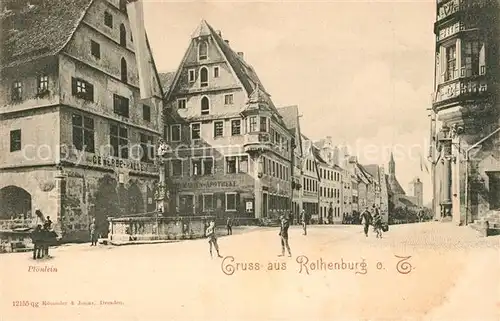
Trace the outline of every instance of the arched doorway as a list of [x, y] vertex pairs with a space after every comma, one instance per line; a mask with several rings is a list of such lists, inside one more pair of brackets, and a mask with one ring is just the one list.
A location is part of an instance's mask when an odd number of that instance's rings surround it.
[[0, 189], [0, 219], [5, 219], [18, 218], [22, 215], [23, 218], [26, 219], [31, 211], [32, 207], [32, 198], [30, 194], [25, 190], [19, 187], [15, 186], [8, 186]]
[[95, 216], [97, 227], [98, 233], [103, 237], [107, 237], [109, 230], [109, 226], [107, 218], [111, 216], [116, 216], [120, 215], [119, 199], [116, 191], [117, 181], [109, 176], [105, 176], [99, 180], [95, 200]]
[[134, 183], [132, 183], [128, 190], [128, 214], [134, 214], [143, 213], [144, 211], [144, 202], [141, 191], [140, 190], [138, 186]]

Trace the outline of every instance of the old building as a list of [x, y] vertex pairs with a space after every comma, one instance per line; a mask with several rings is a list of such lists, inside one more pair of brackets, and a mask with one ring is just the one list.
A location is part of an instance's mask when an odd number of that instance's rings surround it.
[[363, 167], [371, 176], [375, 182], [375, 195], [374, 204], [379, 208], [384, 222], [388, 222], [389, 216], [390, 189], [389, 187], [388, 178], [391, 175], [386, 175], [384, 167], [376, 164], [372, 164], [368, 165], [363, 165]]
[[293, 136], [295, 141], [295, 146], [293, 158], [292, 185], [292, 214], [295, 221], [298, 222], [303, 207], [302, 202], [302, 198], [303, 188], [302, 183], [303, 181], [302, 176], [304, 161], [303, 163], [302, 136], [300, 126], [300, 118], [298, 106], [294, 105], [277, 109], [282, 116], [285, 124]]
[[[155, 139], [162, 134], [162, 93], [152, 57], [147, 44], [139, 4], [126, 5], [125, 1], [111, 0], [62, 0], [24, 1], [3, 1], [0, 15], [2, 24], [0, 94], [0, 134], [3, 138], [0, 144], [0, 214], [5, 218], [20, 214], [28, 216], [37, 208], [50, 217], [65, 240], [88, 239], [88, 226], [92, 217], [96, 217], [101, 236], [107, 235], [107, 216], [151, 211], [155, 209], [153, 194], [158, 172], [153, 162]], [[134, 16], [136, 23], [132, 26], [128, 15]], [[138, 50], [144, 59], [138, 59]]]
[[[175, 211], [185, 215], [213, 214], [220, 218], [235, 216], [244, 219], [276, 218], [291, 207], [294, 137], [287, 127], [265, 88], [253, 68], [246, 60], [242, 52], [234, 51], [228, 40], [223, 38], [222, 33], [213, 29], [206, 21], [202, 21], [191, 36], [191, 40], [172, 82], [163, 86], [169, 88], [165, 95], [167, 127], [166, 139], [171, 148], [168, 154], [168, 173], [170, 204], [170, 215]], [[168, 81], [169, 75], [163, 76]]]
[[498, 0], [438, 0], [434, 28], [436, 39], [435, 80], [435, 90], [432, 108], [431, 136], [434, 144], [431, 150], [430, 158], [433, 163], [433, 196], [436, 219], [451, 219], [458, 224], [464, 224], [493, 215], [500, 209], [500, 153], [498, 147], [500, 141], [499, 106], [498, 101], [500, 68], [497, 61], [500, 42], [499, 25], [500, 4]]
[[302, 206], [308, 216], [315, 221], [319, 221], [319, 183], [320, 179], [319, 172], [319, 164], [314, 152], [314, 145], [312, 141], [304, 135], [302, 135], [303, 153], [302, 178]]

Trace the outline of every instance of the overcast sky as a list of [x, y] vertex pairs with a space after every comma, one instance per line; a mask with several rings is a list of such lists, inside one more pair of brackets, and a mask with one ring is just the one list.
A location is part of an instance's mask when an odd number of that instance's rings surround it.
[[276, 105], [281, 106], [297, 104], [302, 115], [301, 126], [303, 134], [314, 140], [330, 135], [335, 143], [348, 145], [364, 164], [375, 163], [387, 165], [391, 145], [395, 149], [396, 173], [401, 184], [407, 191], [409, 182], [418, 175], [424, 183], [424, 202], [431, 201], [431, 175], [420, 171], [420, 155], [427, 156], [429, 136], [429, 120], [426, 108], [430, 108], [433, 83], [435, 2], [426, 0], [402, 1], [351, 1], [283, 2], [227, 1], [209, 2], [151, 1], [145, 0], [146, 27], [158, 70], [162, 72], [176, 70], [190, 41], [190, 36], [203, 19], [220, 31], [234, 50], [244, 52], [245, 58], [255, 69]]

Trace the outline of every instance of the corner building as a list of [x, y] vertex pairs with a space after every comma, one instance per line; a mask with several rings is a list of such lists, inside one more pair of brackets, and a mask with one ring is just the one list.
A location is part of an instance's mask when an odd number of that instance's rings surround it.
[[0, 144], [0, 212], [4, 220], [21, 214], [26, 218], [33, 217], [34, 210], [39, 209], [54, 222], [54, 227], [66, 241], [77, 240], [88, 240], [88, 229], [92, 218], [96, 218], [100, 234], [104, 237], [108, 234], [108, 216], [154, 211], [153, 191], [159, 176], [152, 157], [155, 141], [162, 133], [162, 93], [150, 50], [145, 47], [150, 63], [145, 67], [152, 83], [152, 94], [146, 101], [140, 99], [138, 68], [136, 61], [136, 45], [133, 40], [125, 1], [111, 0], [46, 0], [29, 3], [21, 0], [7, 2], [2, 5], [2, 48], [0, 99], [0, 134], [3, 138]]
[[168, 126], [165, 134], [169, 145], [167, 177], [170, 197], [170, 214], [193, 215], [214, 215], [220, 219], [230, 216], [246, 219], [275, 218], [291, 208], [292, 156], [295, 147], [293, 135], [285, 125], [282, 118], [254, 70], [245, 60], [243, 53], [234, 51], [227, 40], [222, 38], [222, 33], [213, 29], [206, 21], [202, 21], [191, 37], [191, 41], [178, 69], [173, 77], [166, 75], [160, 76], [167, 81], [162, 86], [169, 89], [165, 97]]

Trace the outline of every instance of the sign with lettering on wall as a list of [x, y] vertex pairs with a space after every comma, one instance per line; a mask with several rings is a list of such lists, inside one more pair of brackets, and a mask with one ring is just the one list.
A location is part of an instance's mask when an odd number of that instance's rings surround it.
[[229, 180], [225, 181], [219, 181], [187, 182], [181, 182], [176, 184], [179, 188], [184, 189], [195, 189], [216, 188], [234, 188], [238, 186], [240, 186], [238, 185], [236, 180]]

